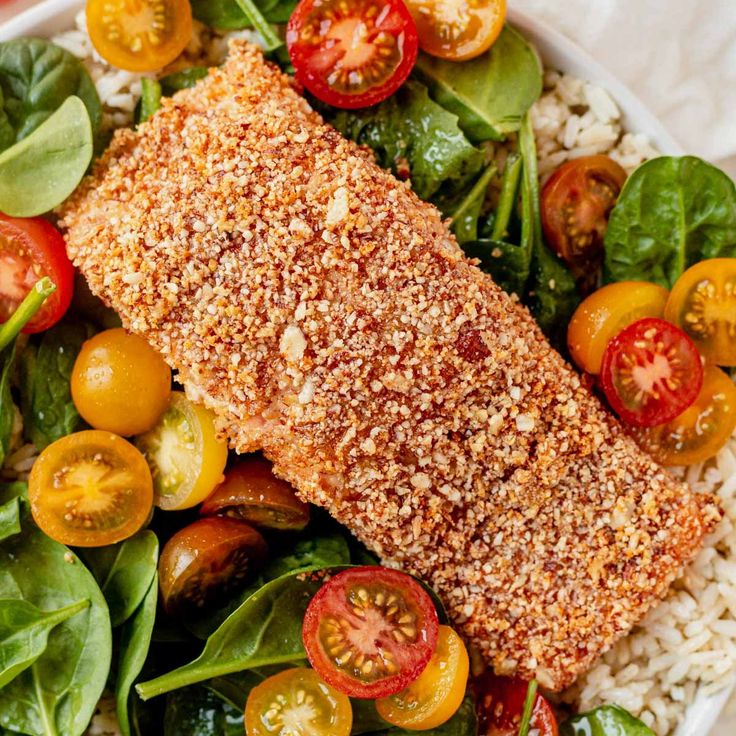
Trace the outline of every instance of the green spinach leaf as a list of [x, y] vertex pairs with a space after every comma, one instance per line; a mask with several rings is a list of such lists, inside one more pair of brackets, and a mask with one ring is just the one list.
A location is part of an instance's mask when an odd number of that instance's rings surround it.
[[517, 30], [507, 26], [488, 52], [475, 59], [459, 64], [420, 53], [414, 73], [426, 84], [433, 99], [458, 117], [460, 127], [472, 142], [503, 139], [507, 134], [519, 130], [524, 115], [539, 97], [543, 87], [541, 62], [536, 52]]
[[[247, 28], [252, 26], [251, 22], [235, 0], [191, 0], [192, 8], [194, 16], [203, 23], [214, 28], [226, 30], [235, 30]], [[269, 23], [283, 23], [287, 22], [296, 4], [296, 0], [257, 0], [256, 5], [263, 16]]]
[[[251, 689], [262, 682], [268, 676], [277, 672], [266, 674], [259, 670], [248, 670], [236, 673], [215, 678], [205, 683], [205, 687], [217, 696], [242, 712], [244, 708]], [[291, 663], [286, 667], [292, 667]]]
[[18, 498], [12, 498], [5, 503], [0, 504], [0, 542], [16, 534], [20, 533], [21, 529], [20, 520], [20, 503]]
[[197, 82], [206, 77], [208, 73], [208, 69], [204, 67], [190, 67], [163, 77], [159, 80], [163, 94], [166, 96], [171, 96], [178, 91], [191, 88], [195, 86]]
[[[436, 728], [421, 732], [426, 736], [478, 736], [478, 727], [474, 702], [472, 697], [469, 693], [454, 716], [444, 724]], [[392, 727], [369, 732], [374, 736], [411, 736], [418, 732]], [[354, 730], [352, 734], [366, 733], [357, 723], [359, 730]]]
[[213, 692], [201, 686], [193, 686], [168, 694], [164, 719], [164, 729], [163, 736], [241, 736], [244, 732], [244, 715], [242, 710], [221, 699]]
[[686, 157], [661, 157], [642, 164], [628, 179], [611, 214], [605, 240], [604, 281], [609, 281], [648, 280], [669, 288], [686, 269], [703, 259], [736, 256], [736, 185], [724, 172], [698, 158]]
[[563, 723], [560, 727], [560, 736], [654, 736], [654, 732], [643, 723], [618, 705], [605, 705], [584, 714], [578, 715]]
[[15, 408], [12, 398], [10, 384], [15, 362], [15, 341], [0, 351], [0, 467], [2, 467], [10, 449], [15, 419]]

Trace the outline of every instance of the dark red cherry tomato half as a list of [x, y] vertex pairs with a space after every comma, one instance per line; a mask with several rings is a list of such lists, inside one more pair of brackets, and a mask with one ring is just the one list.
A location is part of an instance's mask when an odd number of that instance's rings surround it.
[[74, 269], [67, 255], [63, 238], [55, 227], [42, 218], [12, 218], [0, 213], [0, 323], [7, 321], [36, 283], [43, 277], [49, 277], [57, 287], [34, 317], [22, 330], [26, 333], [36, 333], [48, 329], [61, 319], [69, 307], [73, 294]]
[[323, 680], [337, 690], [352, 697], [376, 699], [398, 693], [417, 678], [428, 664], [436, 647], [439, 633], [439, 622], [434, 604], [422, 585], [409, 575], [381, 567], [367, 566], [339, 572], [319, 590], [308, 606], [303, 623], [303, 640], [310, 663]]
[[703, 383], [703, 369], [700, 355], [692, 340], [679, 328], [659, 318], [646, 318], [635, 322], [618, 333], [608, 344], [603, 355], [600, 374], [602, 386], [609, 403], [622, 420], [636, 427], [652, 427], [669, 422], [686, 410], [697, 398]]
[[287, 29], [286, 39], [297, 80], [318, 99], [332, 106], [348, 109], [362, 108], [378, 103], [393, 94], [407, 78], [415, 63], [418, 51], [418, 37], [414, 21], [403, 0], [301, 0], [292, 14]]

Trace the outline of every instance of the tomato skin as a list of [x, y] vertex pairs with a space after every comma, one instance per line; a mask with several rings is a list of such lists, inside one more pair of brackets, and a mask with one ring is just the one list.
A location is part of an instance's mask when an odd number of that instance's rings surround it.
[[23, 332], [29, 334], [40, 332], [50, 328], [60, 320], [68, 309], [73, 296], [74, 268], [66, 253], [65, 243], [59, 231], [43, 218], [12, 218], [0, 213], [0, 322], [5, 322], [40, 278], [47, 276], [53, 281], [57, 288], [33, 319], [23, 328]]
[[34, 464], [29, 479], [29, 496], [33, 517], [39, 527], [50, 537], [63, 544], [82, 547], [98, 547], [116, 543], [131, 536], [145, 524], [151, 513], [153, 497], [152, 479], [145, 460], [135, 447], [117, 435], [99, 430], [88, 430], [66, 436], [46, 447]]
[[736, 258], [718, 258], [701, 261], [684, 272], [674, 285], [665, 310], [665, 317], [684, 330], [695, 343], [705, 358], [716, 365], [727, 366], [736, 366]]
[[[412, 577], [400, 572], [381, 567], [365, 566], [338, 573], [323, 585], [308, 605], [303, 624], [303, 639], [308, 659], [323, 680], [339, 691], [356, 698], [380, 698], [398, 693], [418, 677], [429, 661], [436, 646], [439, 633], [439, 624], [435, 606], [424, 588]], [[358, 648], [362, 642], [366, 646], [361, 652]]]
[[173, 535], [164, 546], [159, 563], [160, 587], [164, 606], [169, 614], [193, 608], [200, 608], [239, 586], [261, 566], [267, 555], [267, 546], [262, 536], [245, 522], [218, 517], [197, 520]]
[[467, 650], [460, 636], [450, 626], [440, 626], [437, 647], [429, 663], [416, 680], [405, 689], [393, 696], [376, 700], [376, 708], [380, 716], [389, 723], [401, 728], [413, 730], [425, 730], [437, 728], [449, 720], [459, 708], [465, 696], [469, 672], [469, 658]]
[[[297, 81], [321, 101], [338, 108], [355, 109], [374, 105], [392, 95], [409, 76], [417, 57], [419, 45], [415, 24], [403, 0], [301, 0], [287, 23], [286, 41]], [[380, 54], [380, 68], [373, 63]]]
[[695, 401], [703, 382], [703, 367], [697, 348], [683, 331], [669, 323], [657, 318], [645, 318], [628, 326], [609, 342], [604, 353], [601, 368], [601, 381], [604, 392], [611, 406], [624, 422], [639, 427], [652, 427], [671, 421]]
[[603, 354], [608, 342], [621, 330], [636, 321], [645, 317], [662, 317], [669, 292], [661, 286], [648, 282], [625, 281], [607, 285], [595, 291], [580, 304], [572, 317], [568, 327], [568, 345], [572, 358], [580, 369], [594, 375], [600, 373]]

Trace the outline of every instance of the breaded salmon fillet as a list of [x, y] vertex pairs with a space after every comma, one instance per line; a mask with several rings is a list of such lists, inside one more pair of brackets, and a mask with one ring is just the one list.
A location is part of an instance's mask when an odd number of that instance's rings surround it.
[[278, 475], [293, 483], [302, 498], [325, 508], [389, 565], [401, 567], [429, 581], [445, 600], [454, 623], [500, 673], [515, 673], [561, 690], [646, 614], [697, 549], [719, 512], [640, 452], [544, 338], [531, 316], [464, 257], [437, 210], [375, 164], [368, 154], [329, 127], [254, 47], [235, 42], [228, 62], [191, 90], [180, 92], [137, 131], [123, 130], [61, 214], [70, 254], [96, 294], [117, 310], [127, 328], [145, 337], [177, 371], [189, 395], [217, 412], [219, 426], [237, 452], [264, 451]]

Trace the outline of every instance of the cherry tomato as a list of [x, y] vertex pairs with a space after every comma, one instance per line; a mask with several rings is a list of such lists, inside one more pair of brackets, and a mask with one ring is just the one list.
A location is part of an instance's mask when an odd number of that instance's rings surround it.
[[64, 240], [58, 230], [42, 218], [11, 218], [0, 213], [0, 323], [5, 322], [14, 312], [38, 280], [45, 276], [50, 278], [56, 286], [56, 290], [45, 302], [41, 309], [23, 329], [24, 333], [36, 333], [48, 329], [60, 320], [70, 305], [73, 294], [74, 268], [66, 253]]
[[700, 356], [691, 339], [680, 329], [662, 319], [645, 318], [628, 326], [609, 342], [604, 353], [601, 368], [602, 387], [611, 407], [626, 422], [637, 427], [650, 427], [666, 423], [678, 416], [695, 401], [703, 382], [703, 369]]
[[188, 0], [87, 0], [86, 12], [88, 32], [93, 43], [99, 54], [113, 66], [129, 71], [144, 72], [159, 70], [177, 58], [187, 46], [192, 37], [193, 28], [191, 7]]
[[675, 283], [665, 309], [665, 317], [683, 329], [695, 343], [702, 354], [713, 363], [724, 366], [736, 366], [736, 258], [720, 258], [701, 261], [687, 270]]
[[704, 461], [716, 455], [729, 439], [736, 428], [736, 386], [726, 373], [713, 366], [705, 366], [703, 386], [694, 403], [676, 418], [666, 424], [656, 427], [631, 430], [632, 435], [639, 445], [663, 465], [689, 465]]
[[227, 471], [224, 480], [203, 503], [200, 511], [203, 516], [222, 514], [247, 521], [259, 527], [283, 530], [300, 530], [306, 526], [310, 517], [309, 506], [298, 499], [290, 485], [274, 476], [269, 462], [260, 456], [251, 456], [239, 462]]
[[578, 367], [587, 372], [595, 375], [599, 374], [604, 351], [609, 341], [625, 327], [636, 321], [645, 317], [662, 317], [669, 292], [662, 287], [653, 283], [628, 281], [610, 284], [595, 291], [582, 302], [573, 315], [568, 328], [568, 345], [572, 357]]
[[220, 517], [213, 517], [196, 521], [173, 535], [165, 545], [159, 561], [159, 577], [163, 603], [169, 613], [203, 607], [239, 588], [262, 565], [267, 553], [266, 542], [257, 531], [244, 522]]
[[418, 39], [414, 21], [402, 0], [301, 0], [288, 21], [286, 39], [297, 80], [317, 98], [335, 107], [351, 109], [369, 106], [384, 100], [396, 91], [407, 78], [415, 62], [418, 51]]
[[147, 463], [139, 451], [127, 441], [112, 433], [98, 430], [89, 430], [69, 435], [46, 447], [33, 466], [29, 480], [29, 495], [32, 513], [37, 525], [51, 538], [63, 544], [84, 547], [93, 547], [113, 544], [129, 537], [139, 530], [148, 519], [152, 509], [153, 493], [152, 479]]
[[223, 473], [227, 460], [227, 444], [219, 439], [214, 422], [214, 414], [209, 410], [188, 400], [182, 392], [172, 390], [167, 408], [154, 428], [136, 439], [136, 443], [150, 465], [153, 475], [156, 505], [165, 510], [178, 510], [190, 508], [202, 502], [223, 479]]
[[544, 186], [541, 197], [542, 223], [547, 242], [567, 264], [586, 293], [594, 287], [603, 253], [603, 239], [607, 229], [609, 215], [615, 205], [627, 175], [621, 166], [604, 154], [576, 159], [565, 163], [556, 170]]
[[376, 701], [376, 707], [380, 716], [389, 723], [404, 729], [417, 730], [425, 730], [437, 728], [451, 718], [459, 708], [465, 695], [469, 671], [469, 657], [461, 637], [450, 626], [440, 626], [437, 647], [429, 663], [416, 680], [399, 693]]
[[[517, 678], [501, 677], [488, 673], [476, 679], [475, 683], [476, 695], [476, 707], [478, 715], [478, 736], [517, 736], [529, 684]], [[558, 736], [558, 726], [552, 709], [549, 703], [541, 694], [537, 694], [530, 725], [530, 732], [536, 730], [538, 736]]]
[[248, 736], [349, 736], [352, 728], [352, 708], [348, 697], [324, 683], [314, 671], [306, 668], [294, 668], [279, 673], [268, 678], [251, 690], [245, 706], [245, 729]]
[[502, 31], [507, 11], [506, 0], [454, 0], [450, 3], [445, 0], [407, 0], [407, 4], [416, 24], [421, 49], [431, 55], [453, 61], [463, 61], [479, 56], [491, 47]]
[[110, 431], [125, 436], [146, 432], [154, 426], [168, 406], [171, 389], [171, 371], [163, 360], [144, 339], [121, 328], [114, 328], [97, 334], [85, 342], [76, 360], [71, 377], [71, 393], [76, 408], [87, 423], [96, 428]]
[[398, 693], [417, 678], [428, 663], [437, 644], [439, 622], [433, 602], [420, 583], [406, 574], [381, 567], [365, 566], [344, 571], [336, 575], [322, 586], [308, 606], [303, 623], [303, 639], [309, 661], [326, 683], [349, 696], [361, 698], [380, 698]]

